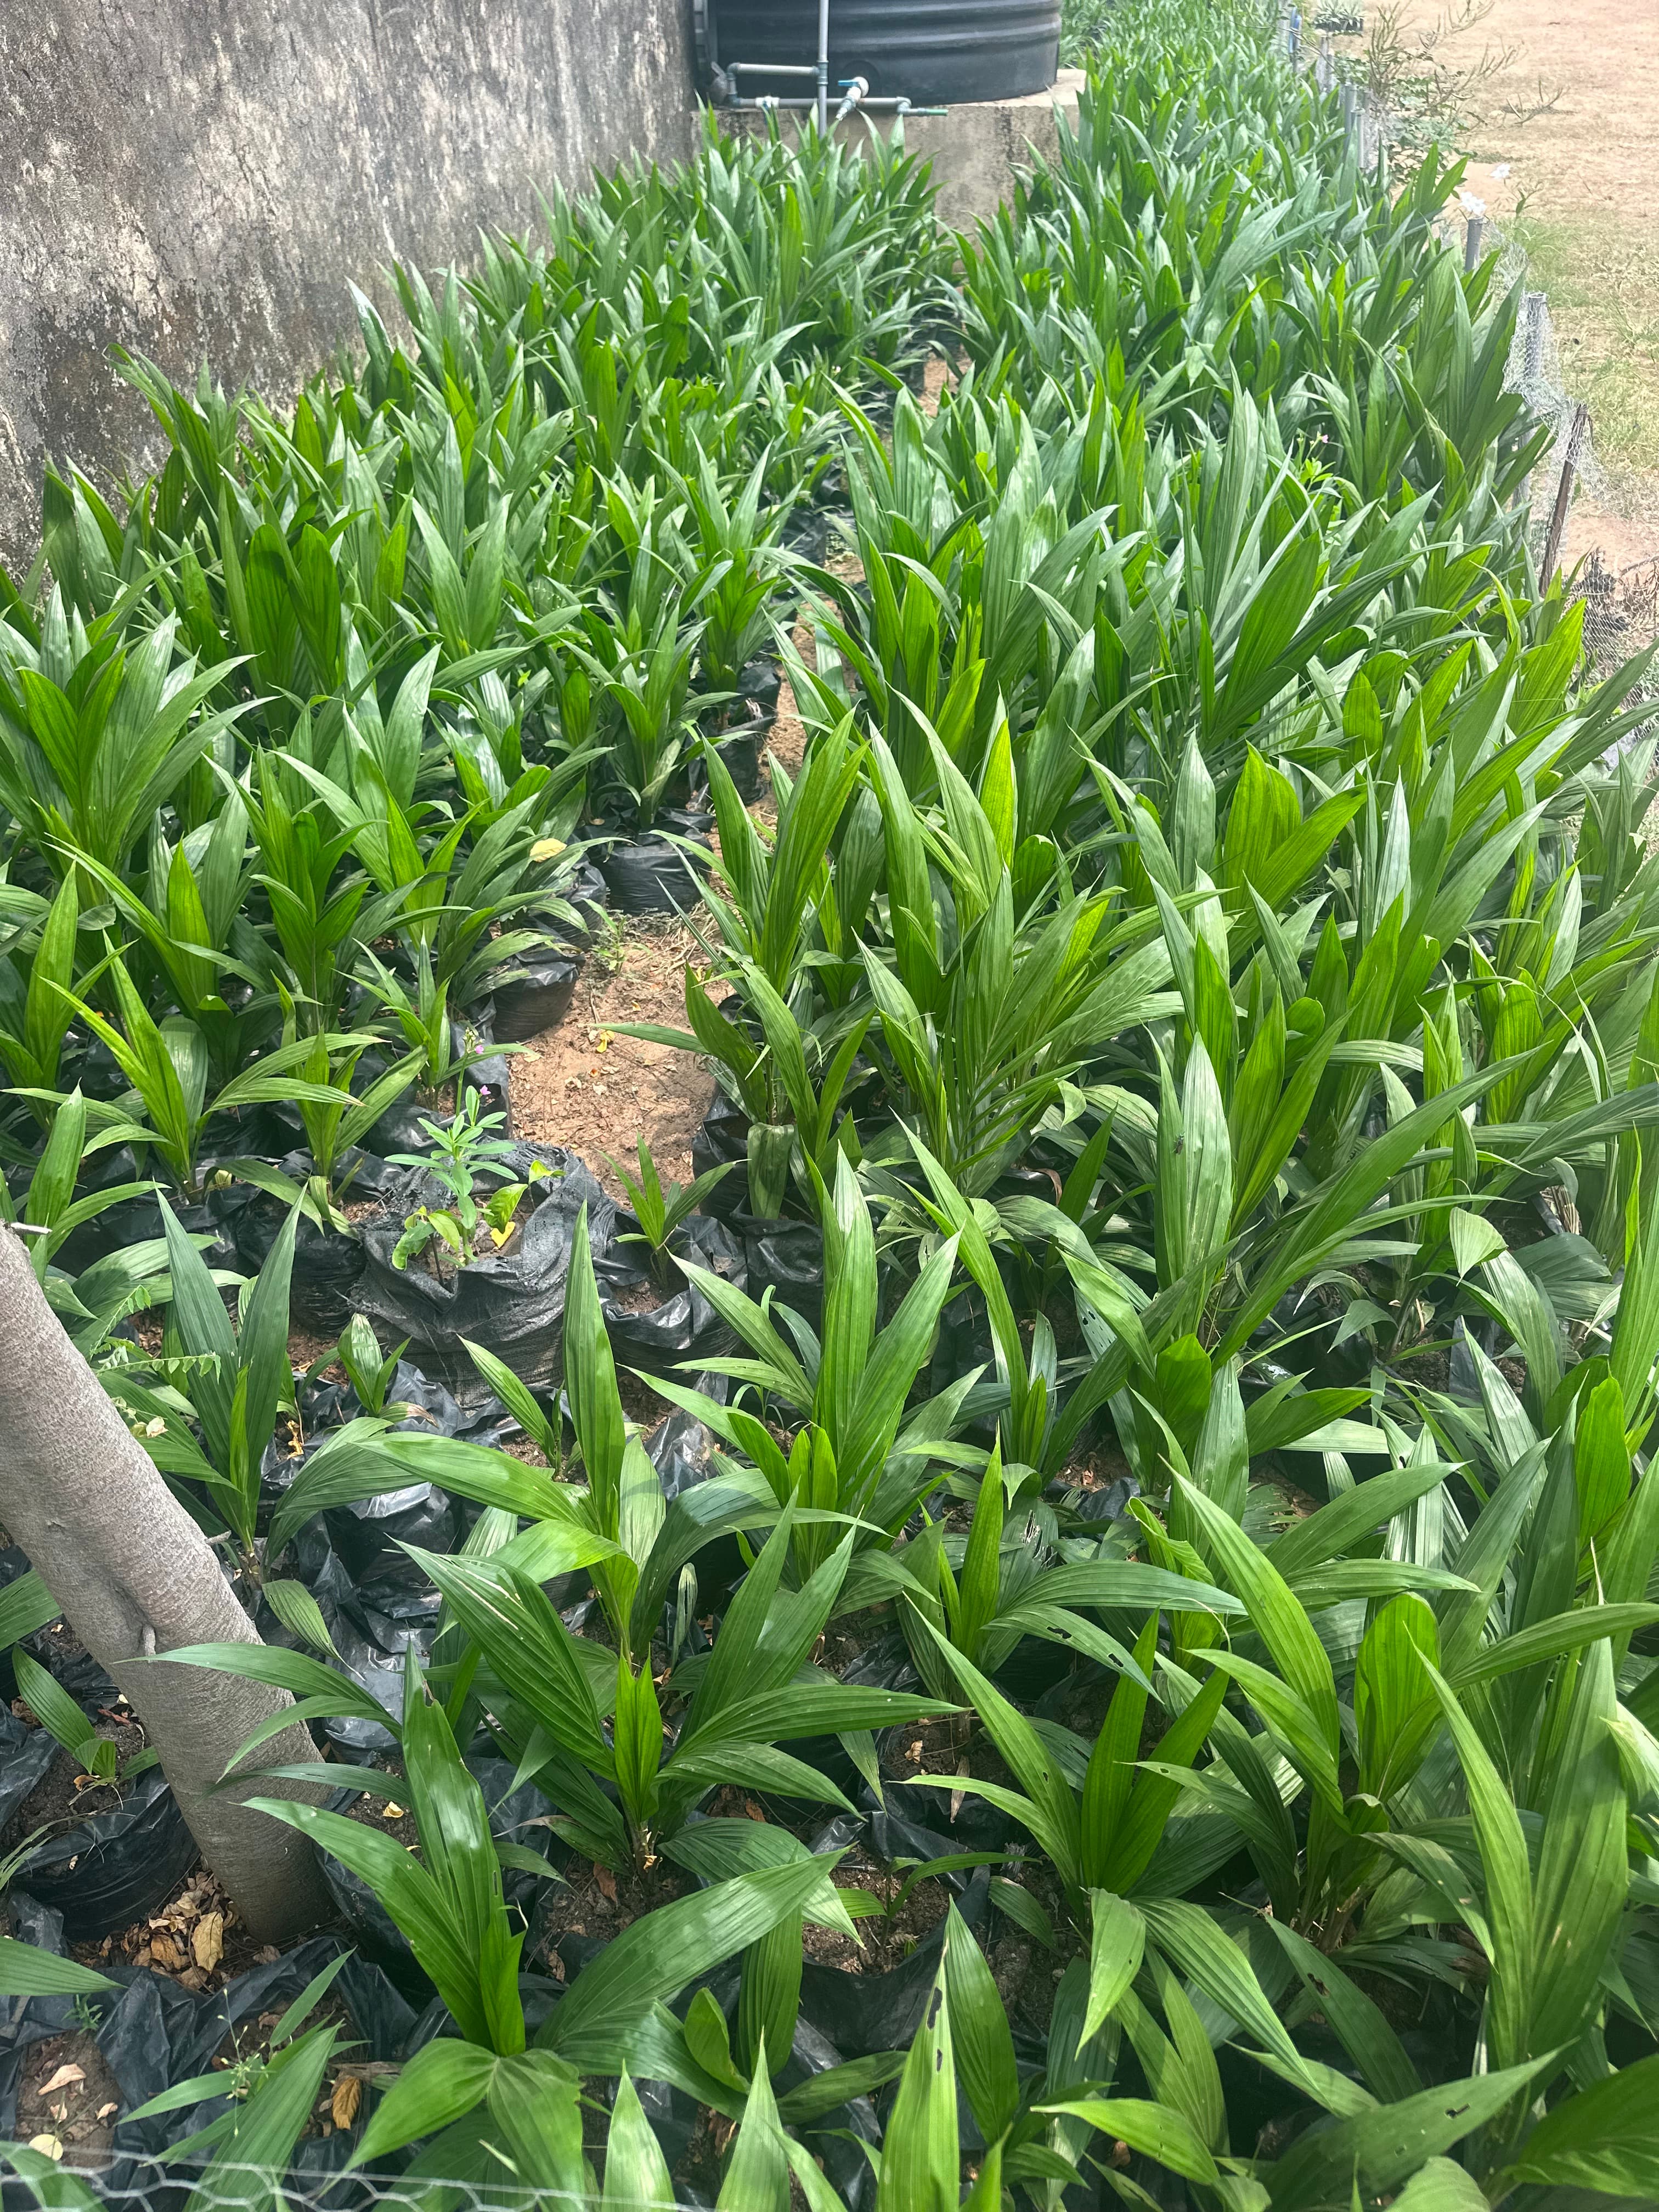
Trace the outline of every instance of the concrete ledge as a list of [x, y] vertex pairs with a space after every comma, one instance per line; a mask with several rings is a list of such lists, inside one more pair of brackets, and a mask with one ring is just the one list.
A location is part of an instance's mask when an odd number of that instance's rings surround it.
[[[917, 114], [905, 118], [906, 146], [932, 160], [941, 219], [950, 228], [967, 228], [1012, 196], [1015, 170], [1029, 162], [1033, 152], [1052, 159], [1058, 147], [1057, 112], [1076, 123], [1079, 94], [1086, 80], [1083, 71], [1066, 69], [1048, 91], [1008, 100], [955, 106], [941, 115]], [[764, 120], [756, 111], [726, 111], [721, 120], [727, 129], [760, 129]], [[854, 116], [839, 128], [841, 136], [856, 142], [864, 139], [868, 126]], [[891, 112], [871, 118], [884, 131], [891, 128]], [[794, 118], [786, 112], [781, 119], [786, 129]]]
[[1047, 92], [1000, 101], [957, 106], [943, 115], [916, 115], [905, 118], [906, 147], [931, 159], [939, 188], [939, 218], [952, 229], [969, 228], [976, 219], [991, 216], [1000, 202], [1012, 198], [1015, 170], [1028, 164], [1034, 152], [1052, 160], [1058, 148], [1057, 112], [1075, 125], [1079, 91], [1087, 80], [1083, 71], [1067, 69]]

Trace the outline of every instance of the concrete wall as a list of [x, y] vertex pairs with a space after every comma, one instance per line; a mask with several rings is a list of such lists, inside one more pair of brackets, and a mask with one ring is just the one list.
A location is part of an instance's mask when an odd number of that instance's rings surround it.
[[207, 358], [229, 389], [246, 382], [282, 403], [353, 326], [348, 279], [384, 296], [376, 275], [393, 253], [428, 267], [469, 256], [478, 225], [532, 228], [537, 184], [578, 183], [634, 148], [664, 156], [687, 150], [695, 133], [685, 0], [0, 0], [0, 556], [15, 563], [36, 544], [42, 460], [74, 459], [102, 483], [153, 455], [147, 411], [108, 362], [113, 343], [148, 354], [182, 382]]

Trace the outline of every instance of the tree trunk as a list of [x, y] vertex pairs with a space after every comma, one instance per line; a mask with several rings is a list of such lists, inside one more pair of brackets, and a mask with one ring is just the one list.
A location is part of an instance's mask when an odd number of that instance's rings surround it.
[[[127, 1666], [131, 1659], [199, 1643], [260, 1641], [199, 1527], [179, 1504], [51, 1310], [19, 1237], [0, 1227], [0, 1344], [4, 1346], [8, 1385], [0, 1426], [0, 1518], [61, 1606], [73, 1630], [135, 1705], [201, 1852], [254, 1934], [267, 1941], [284, 1939], [327, 1917], [331, 1908], [311, 1843], [294, 1830], [238, 1802], [246, 1794], [315, 1797], [301, 1784], [267, 1782], [217, 1793], [212, 1788], [255, 1726], [291, 1701], [286, 1693], [242, 1678], [187, 1667]], [[304, 1762], [317, 1757], [307, 1728], [297, 1721], [255, 1754], [258, 1767]]]

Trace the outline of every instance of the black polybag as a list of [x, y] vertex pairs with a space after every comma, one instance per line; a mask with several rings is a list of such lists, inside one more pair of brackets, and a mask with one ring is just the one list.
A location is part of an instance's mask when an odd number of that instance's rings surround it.
[[[970, 1850], [998, 1850], [1006, 1847], [1012, 1832], [1009, 1816], [974, 1792], [964, 1792], [955, 1815], [950, 1811], [952, 1792], [904, 1779], [904, 1752], [915, 1737], [910, 1727], [901, 1727], [877, 1733], [876, 1743], [883, 1776], [884, 1806], [872, 1814], [872, 1824], [882, 1814], [945, 1838], [936, 1855]], [[866, 1784], [862, 1801], [873, 1807], [875, 1798]]]
[[[165, 1231], [159, 1196], [152, 1194], [120, 1201], [108, 1207], [70, 1236], [61, 1250], [58, 1263], [76, 1273], [107, 1256], [141, 1243], [161, 1239]], [[213, 1194], [195, 1203], [183, 1203], [176, 1191], [165, 1194], [176, 1221], [187, 1234], [205, 1236], [212, 1241], [198, 1248], [205, 1264], [214, 1270], [237, 1270], [240, 1261], [233, 1227], [226, 1217], [228, 1209], [214, 1201]], [[127, 1152], [125, 1172], [116, 1181], [143, 1180], [156, 1172], [153, 1165], [140, 1170]], [[213, 1172], [210, 1163], [200, 1169], [204, 1176]]]
[[821, 564], [830, 548], [832, 525], [830, 513], [822, 507], [797, 507], [782, 525], [779, 540], [786, 550], [812, 563]]
[[461, 1090], [474, 1091], [479, 1098], [481, 1112], [500, 1115], [494, 1134], [510, 1138], [514, 1133], [510, 1094], [508, 1059], [505, 1054], [486, 1050], [498, 1040], [497, 1010], [492, 996], [469, 1009], [464, 1018], [451, 1022], [451, 1048], [457, 1060], [469, 1051], [480, 1051], [484, 1054], [463, 1071], [459, 1079]]
[[816, 1331], [822, 1318], [823, 1287], [823, 1232], [818, 1224], [787, 1218], [766, 1219], [744, 1214], [738, 1216], [730, 1224], [743, 1238], [747, 1293], [757, 1304], [769, 1288], [774, 1293], [775, 1304], [793, 1309]]
[[[279, 1565], [283, 1577], [300, 1582], [315, 1600], [335, 1649], [337, 1666], [394, 1719], [401, 1717], [404, 1698], [404, 1635], [397, 1632], [382, 1642], [378, 1633], [384, 1618], [367, 1606], [318, 1522], [307, 1526], [284, 1552]], [[396, 1741], [390, 1726], [353, 1715], [321, 1717], [311, 1723], [313, 1734], [346, 1764], [363, 1764], [394, 1748]], [[255, 1625], [264, 1644], [315, 1656], [307, 1642], [278, 1619], [262, 1593], [255, 1614]]]
[[[216, 1996], [194, 1995], [165, 1977], [139, 1972], [107, 2011], [98, 2033], [98, 2045], [120, 2088], [124, 2107], [132, 2110], [173, 2084], [209, 2071], [227, 2036], [264, 2014], [284, 2009], [343, 1948], [337, 1936], [313, 1937], [283, 1956], [234, 1977]], [[389, 2063], [398, 2057], [415, 2021], [414, 2011], [377, 1965], [353, 1956], [335, 1978], [328, 2002], [339, 2001], [351, 2018], [354, 2061]], [[118, 2161], [151, 2158], [208, 2124], [225, 2109], [225, 2100], [216, 2100], [136, 2122], [118, 2121], [113, 2142]], [[291, 2164], [299, 2170], [336, 2172], [354, 2148], [354, 2130], [337, 2130], [327, 2138], [303, 2138], [295, 2147]]]
[[501, 1042], [521, 1042], [536, 1036], [560, 1022], [570, 1007], [581, 965], [581, 954], [552, 943], [520, 955], [485, 980], [494, 1004], [494, 1035]]
[[[423, 1371], [442, 1381], [464, 1407], [475, 1407], [490, 1393], [462, 1346], [465, 1338], [491, 1352], [526, 1382], [540, 1385], [557, 1380], [562, 1371], [562, 1327], [566, 1278], [578, 1211], [586, 1204], [591, 1247], [601, 1250], [609, 1241], [616, 1208], [580, 1158], [561, 1148], [520, 1144], [500, 1164], [513, 1179], [529, 1182], [516, 1218], [521, 1225], [507, 1249], [435, 1274], [421, 1256], [399, 1270], [392, 1261], [407, 1218], [422, 1205], [440, 1205], [447, 1194], [422, 1168], [404, 1170], [391, 1188], [386, 1212], [364, 1219], [359, 1230], [367, 1259], [358, 1289], [358, 1308], [389, 1337], [410, 1339], [412, 1357]], [[552, 1171], [537, 1181], [528, 1181], [535, 1162]]]
[[668, 1270], [672, 1286], [659, 1304], [640, 1310], [619, 1301], [619, 1293], [649, 1284], [645, 1244], [623, 1241], [623, 1233], [638, 1232], [635, 1216], [624, 1209], [617, 1213], [617, 1235], [595, 1261], [603, 1316], [614, 1355], [621, 1364], [653, 1374], [686, 1379], [677, 1371], [684, 1362], [726, 1357], [738, 1350], [737, 1336], [696, 1285], [687, 1280], [672, 1263], [676, 1254], [743, 1288], [745, 1278], [744, 1246], [720, 1219], [693, 1216], [684, 1221], [671, 1241]]
[[[75, 1999], [69, 1995], [48, 1996], [0, 1996], [0, 2138], [11, 2139], [17, 2136], [17, 2101], [29, 2046], [76, 2026]], [[11, 1936], [56, 1957], [68, 1955], [61, 1913], [42, 1905], [26, 1891], [13, 1891], [7, 1898]]]
[[196, 1844], [160, 1767], [152, 1767], [122, 1786], [122, 1802], [46, 1841], [28, 1857], [20, 1876], [35, 1898], [62, 1913], [66, 1934], [72, 1941], [82, 1942], [124, 1929], [161, 1904], [199, 1856]]
[[[947, 1923], [943, 1917], [903, 1961], [883, 1972], [856, 1974], [807, 1960], [802, 1967], [801, 2013], [847, 2059], [908, 2048], [921, 2023], [938, 1972]], [[976, 1929], [983, 1917], [988, 1896], [988, 1870], [981, 1868], [957, 1900], [957, 1911], [969, 1929]]]
[[[325, 1509], [323, 1520], [353, 1583], [389, 1573], [407, 1578], [414, 1571], [397, 1546], [410, 1542], [428, 1550], [445, 1552], [456, 1548], [465, 1533], [464, 1513], [449, 1494], [429, 1481], [414, 1479], [401, 1487]], [[272, 1510], [327, 1441], [331, 1428], [362, 1413], [354, 1391], [337, 1384], [301, 1386], [299, 1395], [307, 1441], [299, 1454], [290, 1453], [276, 1437], [267, 1445], [261, 1462], [261, 1521], [267, 1528]], [[479, 1416], [469, 1419], [444, 1387], [400, 1360], [387, 1394], [386, 1408], [399, 1402], [413, 1405], [415, 1412], [395, 1425], [392, 1433], [467, 1436], [472, 1440], [493, 1444], [506, 1425], [506, 1418], [493, 1396]]]
[[[651, 830], [633, 842], [616, 843], [599, 863], [614, 906], [623, 915], [641, 915], [691, 911], [700, 905], [698, 881], [709, 862], [668, 837]], [[661, 817], [664, 826], [678, 836], [697, 842], [706, 838], [712, 822], [707, 813]]]
[[[676, 1408], [652, 1431], [646, 1443], [646, 1451], [658, 1474], [665, 1503], [671, 1504], [686, 1492], [711, 1479], [718, 1471], [713, 1461], [720, 1447], [714, 1431], [693, 1413]], [[694, 1565], [699, 1613], [721, 1612], [747, 1566], [737, 1534], [730, 1531], [704, 1541], [696, 1551]], [[692, 1387], [724, 1403], [729, 1384], [726, 1376], [704, 1375], [684, 1378]], [[678, 1593], [671, 1588], [665, 1602], [671, 1616]], [[702, 1632], [693, 1625], [694, 1639]]]
[[782, 684], [782, 672], [779, 661], [771, 656], [757, 656], [746, 662], [740, 673], [737, 686], [738, 697], [769, 720], [777, 710]]
[[45, 1775], [59, 1749], [56, 1741], [46, 1729], [28, 1729], [9, 1708], [0, 1709], [0, 1831], [5, 1828]]
[[[364, 1267], [363, 1248], [356, 1236], [348, 1231], [321, 1228], [302, 1214], [297, 1223], [290, 1282], [290, 1313], [296, 1321], [325, 1336], [337, 1336], [356, 1310], [355, 1293]], [[272, 1194], [261, 1192], [237, 1213], [234, 1226], [237, 1252], [243, 1269], [256, 1275], [288, 1219], [289, 1208]], [[368, 1196], [392, 1173], [374, 1154], [346, 1155], [347, 1164], [356, 1169], [349, 1189], [351, 1197]], [[286, 1154], [279, 1164], [283, 1172], [301, 1183], [313, 1172], [309, 1153]]]
[[702, 1212], [728, 1220], [748, 1210], [747, 1140], [750, 1117], [718, 1086], [706, 1115], [693, 1136], [691, 1152], [693, 1175], [701, 1175], [719, 1165], [734, 1162], [733, 1169], [702, 1200]]
[[574, 909], [576, 919], [573, 923], [551, 914], [544, 922], [550, 936], [579, 953], [586, 951], [602, 930], [609, 902], [608, 887], [600, 867], [592, 860], [585, 857], [565, 883], [555, 886], [556, 895]]
[[762, 797], [761, 747], [774, 720], [770, 715], [762, 718], [757, 712], [714, 733], [715, 750], [740, 799], [747, 805]]

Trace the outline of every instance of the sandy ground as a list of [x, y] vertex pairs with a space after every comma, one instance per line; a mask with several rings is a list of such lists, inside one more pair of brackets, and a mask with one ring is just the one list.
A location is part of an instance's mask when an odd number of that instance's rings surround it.
[[1449, 70], [1478, 70], [1485, 57], [1502, 64], [1474, 91], [1462, 141], [1471, 156], [1467, 187], [1531, 255], [1531, 281], [1547, 291], [1559, 349], [1561, 385], [1591, 407], [1592, 439], [1608, 481], [1576, 502], [1564, 548], [1568, 568], [1595, 547], [1613, 574], [1659, 557], [1659, 0], [1495, 0], [1482, 12], [1460, 0], [1407, 0], [1401, 20], [1408, 40], [1474, 12], [1479, 19], [1434, 44], [1433, 62]]
[[[692, 1137], [714, 1097], [714, 1078], [702, 1059], [672, 1047], [617, 1035], [619, 1024], [651, 1024], [685, 1030], [684, 979], [688, 965], [700, 975], [707, 968], [707, 957], [686, 923], [672, 916], [623, 921], [619, 935], [585, 963], [571, 1006], [560, 1024], [534, 1037], [509, 1063], [514, 1129], [524, 1139], [570, 1147], [615, 1196], [626, 1194], [609, 1161], [617, 1159], [637, 1174], [636, 1143], [644, 1138], [664, 1182], [690, 1180]], [[799, 771], [805, 732], [787, 682], [767, 750], [789, 775]], [[769, 828], [775, 824], [775, 806], [769, 794], [750, 810]], [[702, 935], [712, 939], [713, 922], [700, 908], [695, 919]], [[805, 632], [797, 632], [797, 646], [811, 649]]]

